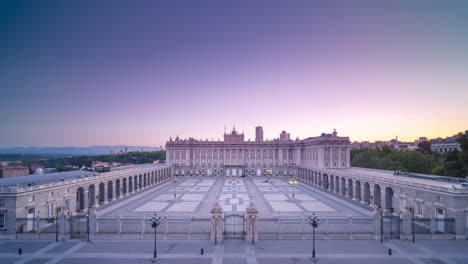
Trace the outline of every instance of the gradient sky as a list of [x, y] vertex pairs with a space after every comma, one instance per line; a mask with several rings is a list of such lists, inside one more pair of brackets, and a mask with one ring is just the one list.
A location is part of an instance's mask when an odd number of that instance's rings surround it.
[[171, 136], [221, 139], [225, 124], [229, 129], [234, 125], [253, 140], [255, 125], [263, 125], [266, 138], [276, 138], [282, 130], [288, 130], [293, 138], [314, 136], [337, 129], [339, 135], [350, 136], [352, 140], [387, 140], [396, 136], [404, 140], [413, 140], [420, 136], [443, 137], [468, 129], [468, 1], [178, 1], [63, 1], [0, 1], [0, 147], [25, 146], [78, 146], [118, 144], [160, 146]]

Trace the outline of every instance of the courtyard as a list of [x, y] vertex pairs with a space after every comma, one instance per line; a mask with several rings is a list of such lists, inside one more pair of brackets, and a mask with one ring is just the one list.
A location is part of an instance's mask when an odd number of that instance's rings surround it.
[[215, 202], [219, 202], [225, 213], [243, 213], [252, 200], [259, 211], [259, 217], [271, 217], [285, 215], [295, 216], [316, 214], [322, 217], [350, 217], [369, 216], [371, 212], [370, 208], [362, 206], [357, 203], [350, 202], [331, 194], [301, 183], [294, 186], [288, 182], [289, 178], [244, 177], [230, 178], [200, 177], [184, 177], [147, 190], [134, 196], [105, 208], [99, 209], [98, 214], [105, 217], [116, 216], [133, 216], [144, 215], [149, 216], [153, 214], [172, 216], [177, 215], [184, 215], [192, 217], [210, 217], [210, 212]]

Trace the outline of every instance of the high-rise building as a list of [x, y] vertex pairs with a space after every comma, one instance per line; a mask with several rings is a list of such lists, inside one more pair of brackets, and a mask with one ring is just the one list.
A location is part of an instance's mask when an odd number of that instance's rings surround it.
[[263, 142], [263, 130], [262, 126], [257, 126], [256, 129], [256, 134], [255, 141], [258, 142]]

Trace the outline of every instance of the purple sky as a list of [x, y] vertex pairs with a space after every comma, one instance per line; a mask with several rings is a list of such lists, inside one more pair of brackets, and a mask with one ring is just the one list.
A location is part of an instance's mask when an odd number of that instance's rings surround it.
[[355, 1], [279, 1], [57, 1], [45, 3], [34, 1], [1, 1], [0, 6], [0, 147], [23, 146], [77, 146], [122, 144], [160, 146], [171, 136], [221, 139], [225, 124], [229, 129], [234, 125], [253, 139], [255, 125], [263, 125], [266, 139], [278, 137], [281, 130], [287, 130], [294, 137], [304, 138], [337, 129], [341, 136], [350, 136], [352, 140], [380, 140], [394, 138], [413, 140], [420, 136], [448, 136], [468, 128], [468, 2], [464, 1]]

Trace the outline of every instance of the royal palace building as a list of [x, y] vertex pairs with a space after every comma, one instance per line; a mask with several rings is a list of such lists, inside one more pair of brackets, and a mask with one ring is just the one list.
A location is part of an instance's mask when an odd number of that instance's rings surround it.
[[297, 173], [297, 165], [307, 165], [319, 168], [350, 168], [350, 142], [349, 137], [339, 137], [336, 131], [330, 134], [323, 134], [317, 137], [312, 137], [301, 140], [291, 140], [288, 133], [283, 131], [278, 139], [263, 141], [263, 128], [256, 127], [256, 141], [244, 140], [244, 133], [239, 133], [234, 129], [229, 133], [224, 133], [224, 141], [197, 140], [193, 138], [181, 139], [177, 136], [174, 140], [170, 139], [166, 144], [167, 153], [166, 162], [173, 166], [173, 172], [180, 176], [214, 175], [219, 176], [239, 176], [258, 175], [291, 176]]

